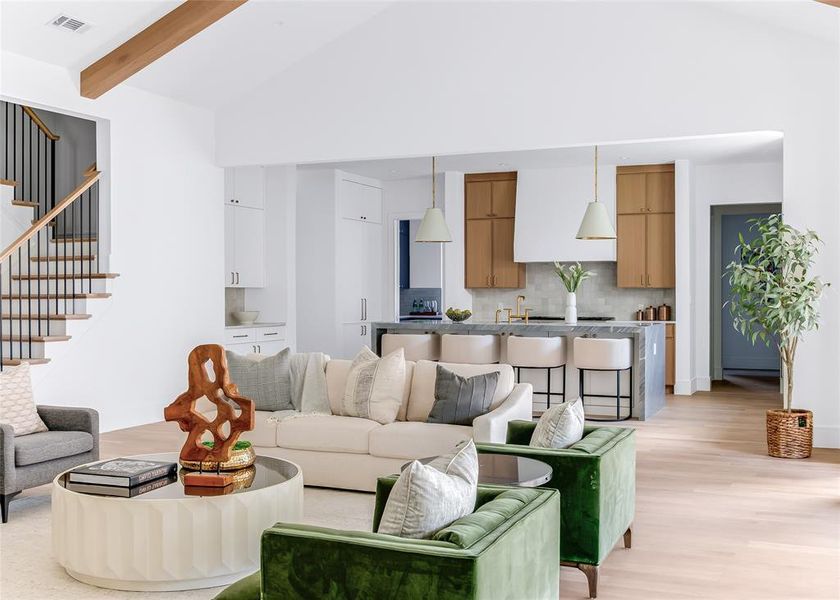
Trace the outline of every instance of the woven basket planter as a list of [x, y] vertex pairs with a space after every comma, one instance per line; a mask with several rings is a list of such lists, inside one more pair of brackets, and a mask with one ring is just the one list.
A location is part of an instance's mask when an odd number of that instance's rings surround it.
[[777, 410], [767, 410], [766, 419], [768, 454], [773, 457], [784, 458], [807, 458], [811, 456], [813, 440], [813, 417], [811, 411], [794, 409], [789, 411]]

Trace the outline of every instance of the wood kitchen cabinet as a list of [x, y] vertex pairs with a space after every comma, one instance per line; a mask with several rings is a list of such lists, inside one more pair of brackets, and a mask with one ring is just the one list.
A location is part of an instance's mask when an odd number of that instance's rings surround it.
[[638, 288], [675, 288], [675, 208], [674, 165], [643, 165], [617, 168], [616, 182], [617, 228], [617, 287]]
[[465, 176], [465, 288], [521, 288], [525, 286], [525, 265], [513, 261], [516, 190], [516, 173], [502, 173], [471, 174]]

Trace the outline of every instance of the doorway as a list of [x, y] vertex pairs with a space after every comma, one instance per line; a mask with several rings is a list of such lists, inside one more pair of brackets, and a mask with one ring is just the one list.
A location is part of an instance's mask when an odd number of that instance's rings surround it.
[[394, 260], [395, 270], [394, 277], [395, 287], [394, 292], [395, 316], [396, 320], [403, 321], [429, 319], [442, 320], [442, 305], [443, 251], [440, 243], [419, 243], [415, 241], [421, 218], [397, 218], [394, 222], [395, 255]]
[[750, 230], [750, 220], [781, 212], [781, 204], [716, 205], [711, 207], [711, 293], [710, 314], [712, 350], [711, 361], [712, 380], [731, 382], [739, 385], [778, 386], [780, 374], [780, 362], [778, 350], [774, 344], [767, 346], [759, 340], [754, 344], [734, 328], [732, 316], [729, 309], [725, 304], [730, 297], [729, 279], [725, 276], [727, 264], [740, 258], [734, 253], [741, 235], [746, 242], [755, 239], [756, 233]]

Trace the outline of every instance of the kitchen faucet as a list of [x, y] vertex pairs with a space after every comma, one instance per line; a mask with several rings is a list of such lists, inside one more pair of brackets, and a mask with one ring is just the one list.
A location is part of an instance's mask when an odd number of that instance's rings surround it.
[[514, 314], [512, 308], [500, 308], [496, 310], [495, 317], [496, 324], [500, 322], [500, 316], [503, 311], [507, 313], [507, 322], [511, 323], [513, 318], [522, 319], [528, 324], [530, 308], [525, 308], [523, 314], [522, 304], [525, 300], [525, 295], [518, 295], [516, 298], [516, 311]]

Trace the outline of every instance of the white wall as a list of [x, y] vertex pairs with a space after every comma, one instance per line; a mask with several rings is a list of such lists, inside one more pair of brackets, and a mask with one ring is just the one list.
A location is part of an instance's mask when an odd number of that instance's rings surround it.
[[[696, 328], [693, 346], [695, 350], [693, 372], [689, 377], [694, 380], [698, 390], [709, 390], [711, 384], [710, 361], [711, 344], [710, 315], [711, 255], [711, 206], [720, 205], [783, 203], [782, 163], [774, 162], [725, 165], [695, 165], [692, 170], [694, 187], [692, 212], [694, 241], [693, 281], [694, 291], [693, 297]], [[818, 230], [822, 230], [821, 226], [813, 224]]]
[[[600, 142], [660, 138], [756, 130], [776, 130], [784, 133], [784, 194], [786, 218], [795, 226], [816, 228], [827, 241], [815, 270], [834, 283], [840, 282], [840, 213], [838, 86], [840, 72], [837, 39], [827, 41], [772, 25], [762, 18], [763, 3], [749, 3], [755, 17], [725, 13], [710, 3], [474, 3], [398, 3], [218, 112], [217, 159], [223, 164], [278, 163], [556, 147]], [[797, 374], [797, 405], [815, 410], [816, 444], [840, 446], [840, 404], [835, 400], [840, 378], [835, 362], [840, 352], [840, 300], [833, 289], [823, 301], [823, 326], [800, 346]], [[838, 13], [816, 3], [801, 3], [801, 10], [826, 10], [826, 18], [840, 20]]]
[[48, 111], [37, 111], [39, 115], [53, 133], [61, 137], [56, 143], [56, 202], [73, 190], [84, 178], [82, 174], [90, 165], [96, 161], [96, 125], [94, 121], [80, 119], [69, 116]]
[[4, 98], [42, 108], [78, 114], [97, 121], [98, 164], [103, 173], [103, 199], [108, 191], [111, 205], [102, 208], [107, 216], [110, 210], [111, 268], [122, 276], [113, 283], [113, 299], [95, 316], [85, 334], [68, 342], [70, 351], [47, 366], [34, 368], [36, 402], [44, 404], [81, 405], [98, 409], [102, 431], [161, 420], [163, 408], [187, 387], [187, 355], [195, 345], [223, 340], [223, 290], [221, 272], [223, 268], [223, 170], [213, 165], [214, 122], [211, 113], [122, 85], [95, 101], [79, 97], [77, 74], [21, 56], [3, 52], [0, 85]]
[[262, 288], [249, 288], [245, 290], [245, 305], [247, 309], [260, 311], [260, 322], [286, 322], [286, 343], [294, 350], [296, 339], [296, 294], [295, 290], [296, 270], [296, 206], [297, 180], [296, 166], [273, 166], [265, 168], [265, 244], [266, 286]]
[[[527, 169], [518, 171], [517, 184], [514, 259], [518, 262], [583, 261], [614, 261], [616, 242], [611, 240], [577, 240], [576, 236], [588, 203], [594, 200], [594, 166], [547, 169]], [[599, 165], [598, 181], [599, 187], [599, 201], [604, 204], [615, 227], [616, 177], [615, 165]]]

